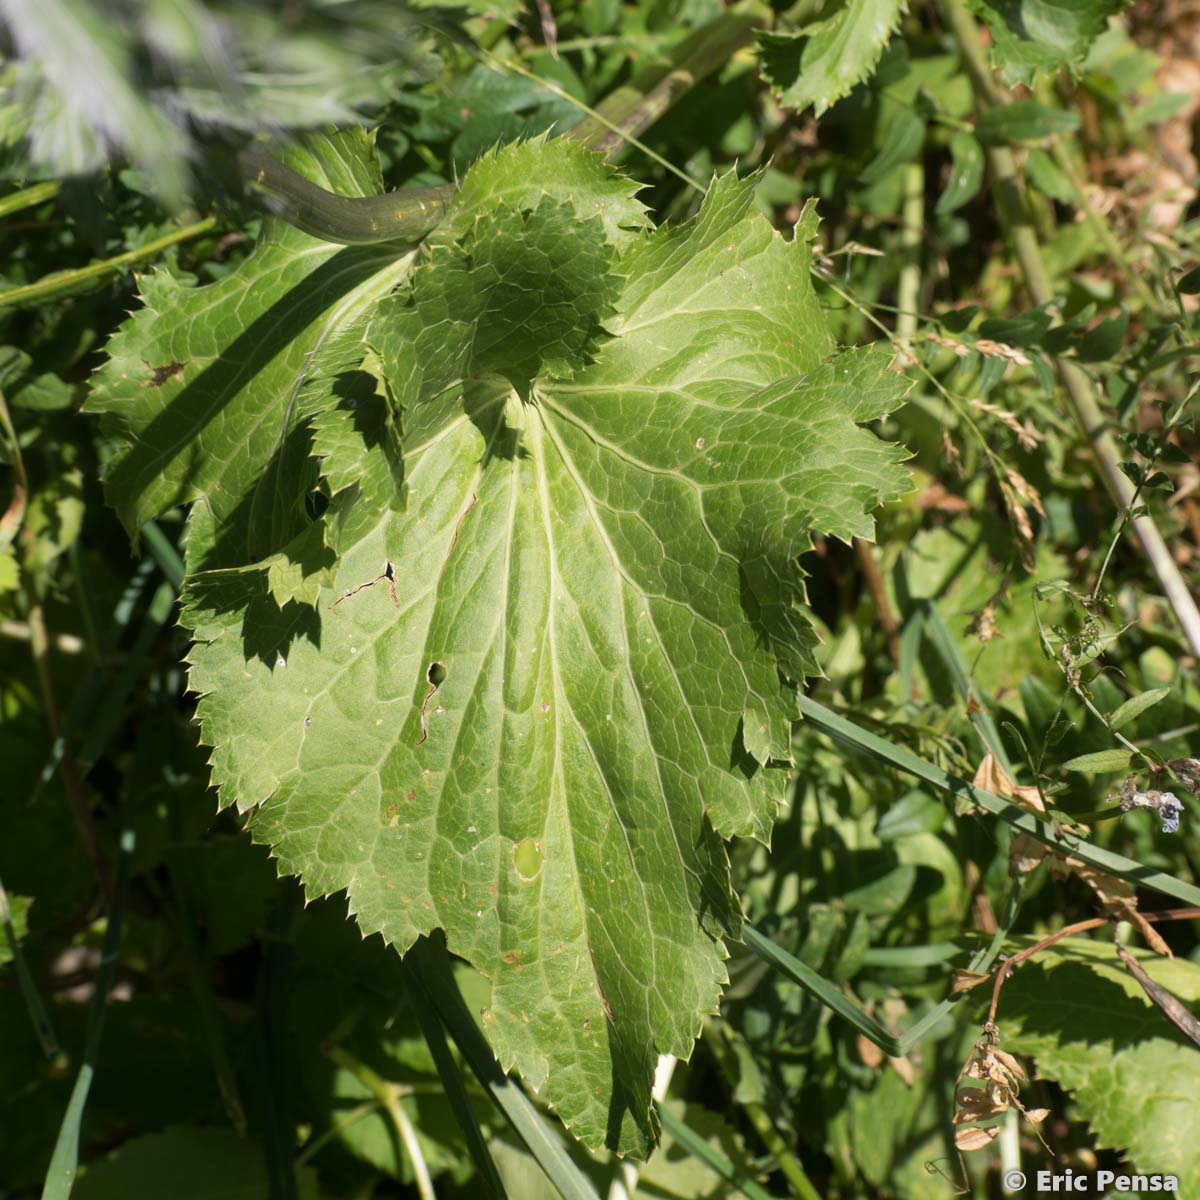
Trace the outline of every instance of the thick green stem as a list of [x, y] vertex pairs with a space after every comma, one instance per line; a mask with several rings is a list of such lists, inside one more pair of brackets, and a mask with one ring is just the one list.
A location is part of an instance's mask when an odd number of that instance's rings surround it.
[[[1022, 201], [1019, 177], [1011, 148], [996, 145], [987, 150], [994, 200], [1012, 243], [1030, 297], [1036, 306], [1052, 305], [1055, 294], [1041, 255], [1036, 234]], [[1120, 469], [1121, 456], [1096, 397], [1094, 384], [1083, 369], [1073, 362], [1057, 359], [1057, 369], [1074, 415], [1095, 455], [1106, 490], [1121, 512], [1127, 512], [1136, 500], [1134, 486]], [[1132, 526], [1193, 653], [1200, 656], [1200, 611], [1154, 520], [1146, 513], [1131, 518]], [[981, 111], [1004, 101], [992, 81], [977, 27], [960, 0], [940, 0], [944, 19], [958, 41], [975, 93], [977, 106]]]
[[[695, 188], [701, 185], [639, 142], [638, 135], [662, 116], [678, 99], [752, 40], [754, 29], [770, 25], [772, 12], [755, 0], [747, 0], [693, 33], [673, 50], [666, 63], [647, 68], [593, 109], [552, 82], [511, 61], [495, 64], [535, 83], [587, 113], [583, 120], [564, 134], [614, 161], [630, 146], [637, 146]], [[275, 161], [262, 146], [250, 145], [238, 157], [252, 187], [266, 194], [272, 212], [312, 235], [333, 242], [353, 243], [403, 240], [417, 242], [439, 224], [456, 189], [454, 184], [419, 189], [409, 188], [371, 197], [343, 197], [327, 191]]]
[[720, 68], [732, 55], [752, 42], [755, 30], [770, 26], [772, 11], [763, 4], [751, 2], [739, 5], [718, 17], [689, 36], [673, 50], [668, 63], [650, 67], [638, 73], [630, 82], [615, 90], [588, 116], [563, 136], [582, 141], [610, 161], [619, 157], [640, 134], [663, 116], [675, 102], [699, 82]]

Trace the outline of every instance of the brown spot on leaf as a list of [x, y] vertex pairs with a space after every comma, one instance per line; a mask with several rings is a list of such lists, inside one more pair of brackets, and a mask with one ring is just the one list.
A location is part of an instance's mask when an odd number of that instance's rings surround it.
[[160, 366], [151, 368], [151, 386], [155, 388], [162, 387], [165, 382], [172, 379], [181, 378], [184, 370], [184, 364], [176, 360]]

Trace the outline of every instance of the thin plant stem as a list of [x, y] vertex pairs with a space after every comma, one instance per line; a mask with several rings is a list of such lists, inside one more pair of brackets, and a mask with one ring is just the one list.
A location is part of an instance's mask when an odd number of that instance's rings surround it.
[[61, 1049], [47, 1010], [26, 961], [12, 921], [9, 898], [1, 880], [0, 882], [0, 926], [3, 930], [8, 943], [10, 957], [17, 975], [18, 984], [26, 1009], [38, 1038], [44, 1055], [52, 1059]]
[[[738, 1106], [753, 1126], [757, 1134], [800, 1200], [820, 1200], [819, 1195], [800, 1163], [762, 1105], [756, 1101], [744, 1100]], [[735, 1087], [738, 1081], [737, 1066], [730, 1043], [730, 1036], [722, 1024], [706, 1018], [704, 1024], [704, 1044], [711, 1048], [713, 1058], [728, 1086]]]
[[7, 548], [15, 539], [24, 521], [28, 499], [28, 479], [19, 442], [4, 395], [0, 391], [0, 425], [11, 446], [11, 468], [13, 476], [13, 487], [12, 496], [0, 517], [0, 550]]
[[[83, 782], [83, 776], [74, 754], [63, 741], [63, 723], [54, 685], [50, 659], [51, 639], [47, 628], [40, 590], [30, 571], [24, 569], [21, 574], [25, 596], [31, 656], [37, 678], [47, 725], [55, 743], [64, 745], [58, 766], [64, 789], [80, 839], [90, 862], [100, 893], [106, 901], [111, 899], [112, 885], [108, 862], [99, 841]], [[21, 529], [22, 542], [29, 548], [32, 541], [28, 527]]]
[[53, 273], [31, 284], [0, 291], [0, 308], [40, 304], [96, 286], [106, 278], [128, 266], [156, 255], [170, 247], [195, 238], [211, 231], [218, 225], [215, 217], [208, 217], [117, 256], [80, 268]]
[[300, 1167], [307, 1163], [326, 1145], [353, 1125], [379, 1111], [381, 1106], [379, 1100], [373, 1096], [344, 1114], [338, 1121], [306, 1144], [303, 1150], [298, 1153], [295, 1160], [295, 1166]]
[[61, 1124], [43, 1186], [42, 1200], [69, 1200], [77, 1171], [81, 1125], [91, 1085], [95, 1076], [109, 993], [114, 981], [125, 915], [129, 881], [136, 840], [128, 802], [119, 841], [119, 855], [116, 882], [112, 894], [99, 966], [89, 1007], [86, 1041], [82, 1062]]
[[1131, 516], [1132, 508], [1140, 497], [1146, 480], [1155, 469], [1167, 440], [1177, 421], [1200, 389], [1200, 383], [1193, 385], [1185, 397], [1168, 416], [1163, 425], [1163, 429], [1153, 455], [1149, 460], [1134, 490], [1130, 506], [1124, 512], [1107, 550], [1091, 594], [1092, 601], [1098, 598], [1101, 586], [1115, 549]]
[[900, 243], [903, 259], [899, 274], [897, 290], [896, 340], [902, 349], [908, 352], [910, 341], [917, 332], [921, 287], [921, 252], [924, 228], [925, 175], [923, 162], [919, 160], [906, 165], [903, 170], [903, 197]]
[[36, 183], [0, 199], [0, 219], [4, 218], [54, 198], [60, 190], [62, 184], [56, 180]]
[[875, 561], [872, 544], [865, 539], [855, 536], [854, 547], [864, 579], [870, 592], [880, 626], [885, 636], [889, 655], [893, 662], [898, 664], [900, 659], [900, 622], [892, 607], [879, 566]]
[[[988, 1021], [994, 1025], [1001, 991], [1004, 983], [1014, 968], [1041, 951], [1072, 934], [1089, 931], [1111, 923], [1111, 918], [1106, 916], [1087, 919], [1067, 925], [1007, 959], [996, 970]], [[1161, 922], [1177, 920], [1200, 920], [1200, 907], [1188, 907], [1141, 914], [1149, 922]]]
[[765, 1190], [736, 1166], [720, 1151], [694, 1131], [670, 1109], [660, 1105], [658, 1109], [664, 1131], [693, 1156], [704, 1162], [749, 1200], [771, 1200]]
[[[1019, 177], [1013, 153], [1009, 146], [990, 146], [986, 149], [996, 207], [1010, 238], [1030, 297], [1036, 306], [1052, 306], [1055, 297], [1031, 221], [1023, 203]], [[1078, 364], [1058, 358], [1055, 364], [1074, 416], [1095, 456], [1105, 488], [1121, 513], [1126, 515], [1135, 503], [1135, 489], [1120, 467], [1120, 455], [1106, 419], [1096, 398], [1094, 383]], [[1151, 515], [1144, 513], [1128, 518], [1193, 653], [1200, 656], [1200, 610]], [[1003, 101], [991, 78], [978, 28], [960, 0], [940, 0], [942, 12], [960, 47], [980, 111]]]
[[1052, 139], [1051, 152], [1055, 162], [1066, 177], [1070, 186], [1075, 206], [1083, 216], [1088, 226], [1110, 257], [1120, 268], [1128, 284], [1143, 303], [1152, 311], [1157, 311], [1161, 306], [1142, 276], [1131, 262], [1125, 249], [1107, 222], [1096, 210], [1088, 198], [1083, 181], [1070, 154], [1060, 138]]
[[415, 1185], [422, 1200], [437, 1200], [428, 1168], [411, 1122], [399, 1103], [400, 1096], [406, 1089], [384, 1079], [339, 1046], [334, 1045], [327, 1048], [327, 1055], [333, 1062], [349, 1071], [372, 1092], [378, 1103], [387, 1113], [403, 1145], [412, 1167]]
[[[661, 117], [682, 95], [721, 67], [738, 51], [752, 43], [756, 29], [770, 27], [772, 11], [763, 4], [749, 2], [732, 8], [684, 39], [671, 53], [668, 64], [652, 66], [638, 73], [629, 83], [618, 88], [564, 136], [582, 140], [610, 161], [618, 157], [631, 145], [637, 145], [635, 139]], [[671, 166], [643, 146], [638, 146], [662, 165]]]

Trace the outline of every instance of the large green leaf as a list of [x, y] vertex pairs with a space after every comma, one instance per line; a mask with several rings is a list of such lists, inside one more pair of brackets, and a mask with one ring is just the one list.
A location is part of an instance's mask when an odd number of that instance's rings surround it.
[[[1196, 1101], [1196, 1082], [1200, 1075], [1200, 1052], [1171, 1025], [1119, 961], [1111, 945], [1070, 937], [1040, 953], [1005, 986], [998, 1018], [1006, 1050], [1034, 1056], [1038, 1075], [1054, 1080], [1070, 1093], [1080, 1115], [1091, 1125], [1098, 1147], [1124, 1150], [1138, 1172], [1177, 1175], [1180, 1196], [1200, 1196], [1200, 1106]], [[1154, 980], [1196, 1011], [1200, 996], [1200, 965], [1179, 959], [1169, 960], [1146, 956], [1140, 962]]]
[[906, 6], [905, 0], [834, 0], [825, 6], [820, 19], [795, 33], [762, 33], [759, 38], [763, 72], [782, 103], [799, 111], [813, 105], [818, 116], [871, 75]]
[[[582, 1140], [644, 1155], [658, 1135], [649, 1092], [658, 1053], [687, 1055], [725, 980], [723, 940], [741, 931], [722, 836], [768, 836], [786, 782], [796, 681], [813, 667], [797, 557], [818, 529], [845, 539], [871, 533], [870, 507], [906, 489], [900, 451], [855, 427], [897, 406], [905, 383], [871, 350], [835, 354], [808, 277], [811, 218], [789, 242], [753, 211], [753, 181], [715, 181], [696, 219], [678, 228], [650, 230], [628, 182], [578, 146], [537, 142], [490, 154], [466, 175], [456, 206], [399, 292], [376, 307], [361, 370], [306, 390], [329, 508], [305, 535], [333, 557], [310, 605], [272, 593], [274, 560], [192, 572], [183, 619], [195, 634], [191, 679], [222, 802], [252, 811], [251, 829], [314, 895], [345, 889], [360, 926], [405, 950], [421, 933], [443, 927], [451, 948], [492, 980], [483, 1026], [501, 1062], [543, 1092]], [[248, 380], [243, 405], [220, 433], [223, 446], [271, 406]], [[403, 427], [401, 462], [379, 431]], [[136, 328], [120, 344], [126, 360], [136, 357]]]

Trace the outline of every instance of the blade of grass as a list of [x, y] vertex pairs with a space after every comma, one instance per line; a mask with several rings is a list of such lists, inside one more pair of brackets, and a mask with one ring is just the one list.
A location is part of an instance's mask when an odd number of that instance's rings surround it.
[[750, 1200], [772, 1200], [768, 1193], [720, 1152], [713, 1147], [664, 1105], [658, 1105], [657, 1109], [664, 1131], [692, 1155], [707, 1165]]
[[[99, 642], [101, 664], [89, 670], [74, 695], [58, 736], [54, 742], [30, 801], [35, 802], [56, 772], [67, 748], [87, 730], [87, 741], [77, 757], [86, 770], [102, 753], [120, 718], [122, 707], [160, 633], [173, 611], [173, 603], [184, 576], [183, 562], [168, 538], [154, 522], [147, 522], [141, 531], [152, 557], [140, 564], [115, 607], [112, 620]], [[138, 604], [155, 563], [168, 581], [159, 587], [153, 596], [134, 645], [127, 656], [115, 681], [109, 678], [106, 661], [116, 650]], [[103, 712], [96, 724], [87, 728], [102, 704]]]
[[[743, 924], [743, 942], [750, 950], [852, 1024], [863, 1035], [892, 1057], [902, 1057], [927, 1036], [951, 1010], [960, 997], [948, 996], [901, 1035], [893, 1034], [878, 1023], [857, 1004], [812, 968], [781, 948], [747, 922]], [[968, 970], [981, 973], [988, 970], [997, 957], [1018, 915], [1024, 880], [1019, 877], [1013, 880], [1004, 915], [989, 944], [977, 951], [968, 964]]]
[[506, 1200], [506, 1191], [472, 1107], [459, 1068], [452, 1055], [446, 1040], [444, 1028], [421, 978], [415, 970], [407, 969], [404, 975], [413, 1000], [413, 1006], [443, 1085], [444, 1091], [466, 1140], [469, 1152], [478, 1172], [478, 1182], [486, 1196], [494, 1200]]
[[[1001, 767], [1011, 778], [1013, 769], [1002, 742], [997, 728], [987, 708], [988, 700], [972, 682], [971, 672], [958, 645], [937, 609], [929, 600], [918, 602], [923, 611], [923, 627], [925, 636], [949, 673], [966, 706], [968, 718], [986, 749], [990, 750]], [[973, 711], [971, 701], [978, 706]]]
[[454, 979], [448, 952], [443, 943], [432, 938], [422, 938], [405, 954], [405, 959], [429, 996], [467, 1063], [505, 1116], [548, 1178], [565, 1200], [599, 1200], [598, 1194], [588, 1179], [569, 1156], [561, 1138], [548, 1127], [545, 1120], [514, 1079], [503, 1074], [491, 1050], [470, 1014]]
[[1151, 889], [1193, 905], [1200, 904], [1200, 888], [1096, 845], [1077, 835], [1063, 831], [1051, 823], [1040, 820], [1011, 801], [983, 790], [907, 750], [866, 731], [807, 696], [799, 698], [800, 712], [809, 725], [841, 743], [914, 777], [920, 778], [957, 798], [974, 804], [999, 818], [1013, 828], [1022, 831], [1055, 850], [1067, 852], [1089, 865], [1136, 885]]
[[131, 865], [136, 842], [128, 801], [120, 836], [117, 869], [97, 977], [90, 1003], [83, 1060], [58, 1134], [43, 1186], [42, 1200], [68, 1200], [73, 1186], [78, 1166], [80, 1127], [90, 1088], [94, 1078], [107, 1007], [107, 999], [114, 980], [126, 908]]
[[176, 589], [165, 579], [156, 590], [144, 616], [135, 641], [116, 675], [104, 692], [102, 704], [92, 713], [86, 739], [78, 751], [78, 759], [85, 772], [97, 761], [124, 720], [126, 702], [143, 673], [144, 667], [175, 608]]
[[904, 1034], [899, 1037], [883, 1027], [853, 1001], [811, 967], [778, 946], [747, 922], [742, 929], [743, 943], [755, 954], [854, 1026], [860, 1033], [893, 1057], [903, 1057], [949, 1010], [954, 1000], [944, 1000]]
[[[172, 856], [165, 858], [166, 873], [177, 905], [183, 952], [189, 981], [199, 1017], [202, 1035], [217, 1082], [224, 1109], [239, 1137], [246, 1132], [246, 1115], [221, 1018], [209, 979], [210, 971], [199, 942], [191, 881]], [[177, 795], [172, 790], [167, 798], [167, 811], [170, 834], [176, 846], [183, 843], [183, 823]]]
[[[739, 1103], [739, 1107], [754, 1128], [765, 1148], [774, 1160], [776, 1168], [785, 1176], [799, 1200], [820, 1200], [820, 1196], [809, 1179], [802, 1165], [762, 1104], [744, 1097]], [[705, 1017], [704, 1022], [703, 1045], [708, 1049], [732, 1094], [739, 1082], [740, 1069], [732, 1034], [727, 1023]]]
[[61, 1050], [51, 1021], [26, 961], [13, 924], [6, 890], [0, 880], [0, 922], [3, 926], [24, 1003], [46, 1058], [52, 1058]]
[[140, 535], [163, 574], [177, 591], [181, 588], [185, 574], [185, 565], [175, 546], [154, 521], [147, 521], [141, 528]]
[[952, 959], [963, 953], [962, 948], [952, 943], [938, 943], [923, 946], [901, 947], [872, 947], [863, 952], [862, 961], [864, 966], [907, 968], [918, 968], [939, 965]]

